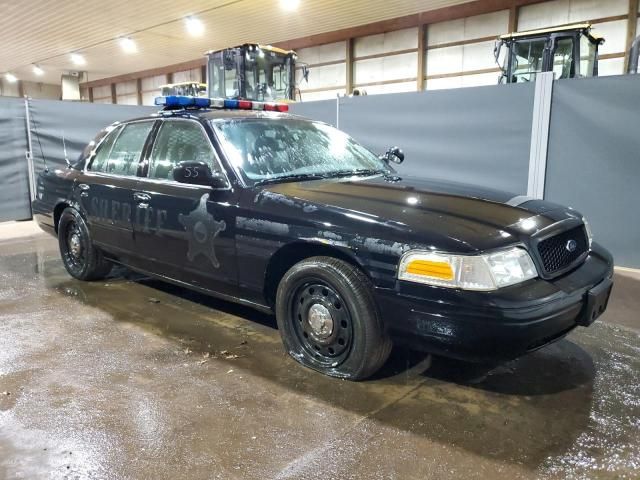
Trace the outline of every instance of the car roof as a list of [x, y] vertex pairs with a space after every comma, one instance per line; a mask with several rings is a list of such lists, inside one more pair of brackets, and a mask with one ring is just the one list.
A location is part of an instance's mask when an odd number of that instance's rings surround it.
[[247, 110], [231, 109], [208, 109], [208, 110], [195, 111], [195, 116], [208, 120], [227, 119], [265, 118], [277, 119], [292, 118], [300, 118], [300, 117], [292, 114], [277, 112]]
[[116, 123], [127, 123], [141, 120], [167, 118], [183, 118], [198, 119], [202, 121], [215, 120], [239, 120], [251, 118], [270, 119], [298, 119], [309, 120], [307, 118], [287, 113], [262, 111], [231, 109], [183, 109], [179, 110], [162, 110], [144, 117], [140, 117], [122, 121]]

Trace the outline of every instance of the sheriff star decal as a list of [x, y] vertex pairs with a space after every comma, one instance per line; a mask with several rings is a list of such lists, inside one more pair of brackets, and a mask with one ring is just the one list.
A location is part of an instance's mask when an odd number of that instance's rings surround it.
[[195, 257], [201, 254], [208, 258], [216, 269], [220, 265], [215, 253], [215, 247], [214, 242], [219, 233], [227, 228], [225, 221], [216, 221], [213, 216], [207, 210], [207, 202], [209, 198], [209, 194], [204, 194], [200, 199], [197, 207], [187, 215], [179, 214], [178, 220], [185, 228], [188, 235], [188, 240], [189, 246], [187, 254], [188, 261], [193, 261]]

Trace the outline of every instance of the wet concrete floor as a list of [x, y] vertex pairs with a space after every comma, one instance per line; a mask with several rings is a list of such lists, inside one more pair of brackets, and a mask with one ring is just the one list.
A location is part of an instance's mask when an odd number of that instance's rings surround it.
[[119, 478], [259, 479], [640, 478], [640, 276], [618, 274], [615, 295], [605, 316], [590, 328], [575, 330], [567, 339], [518, 360], [489, 371], [457, 362], [398, 350], [374, 380], [358, 383], [331, 379], [301, 367], [283, 353], [273, 317], [123, 272], [103, 282], [84, 283], [71, 279], [64, 271], [53, 239], [42, 235], [0, 242], [0, 479]]

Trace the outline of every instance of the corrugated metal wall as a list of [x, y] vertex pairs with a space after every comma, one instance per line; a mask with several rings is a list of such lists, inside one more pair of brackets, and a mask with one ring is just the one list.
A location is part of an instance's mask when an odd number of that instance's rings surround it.
[[337, 94], [344, 95], [346, 91], [346, 42], [338, 42], [319, 46], [301, 49], [298, 52], [300, 62], [309, 64], [313, 70], [309, 77], [309, 81], [305, 82], [301, 81], [299, 69], [297, 73], [297, 82], [304, 90], [302, 97], [303, 101], [310, 101], [319, 100], [327, 98], [335, 98]]
[[499, 69], [495, 62], [493, 54], [495, 38], [504, 33], [508, 33], [509, 11], [505, 10], [497, 12], [456, 20], [429, 25], [427, 30], [426, 71], [427, 78], [426, 89], [434, 89], [453, 88], [496, 84], [499, 76]]
[[411, 28], [354, 39], [354, 51], [353, 74], [355, 88], [364, 88], [368, 94], [415, 91], [416, 85], [418, 34], [418, 28]]

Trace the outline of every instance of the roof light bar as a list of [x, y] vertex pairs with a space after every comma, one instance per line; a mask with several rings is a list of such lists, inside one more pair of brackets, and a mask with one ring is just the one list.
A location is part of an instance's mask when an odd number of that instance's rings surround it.
[[288, 112], [289, 108], [288, 104], [284, 103], [258, 102], [246, 100], [198, 97], [190, 96], [178, 96], [168, 96], [156, 97], [155, 104], [163, 107], [167, 109], [190, 108], [206, 108], [229, 109], [248, 110], [267, 111]]

